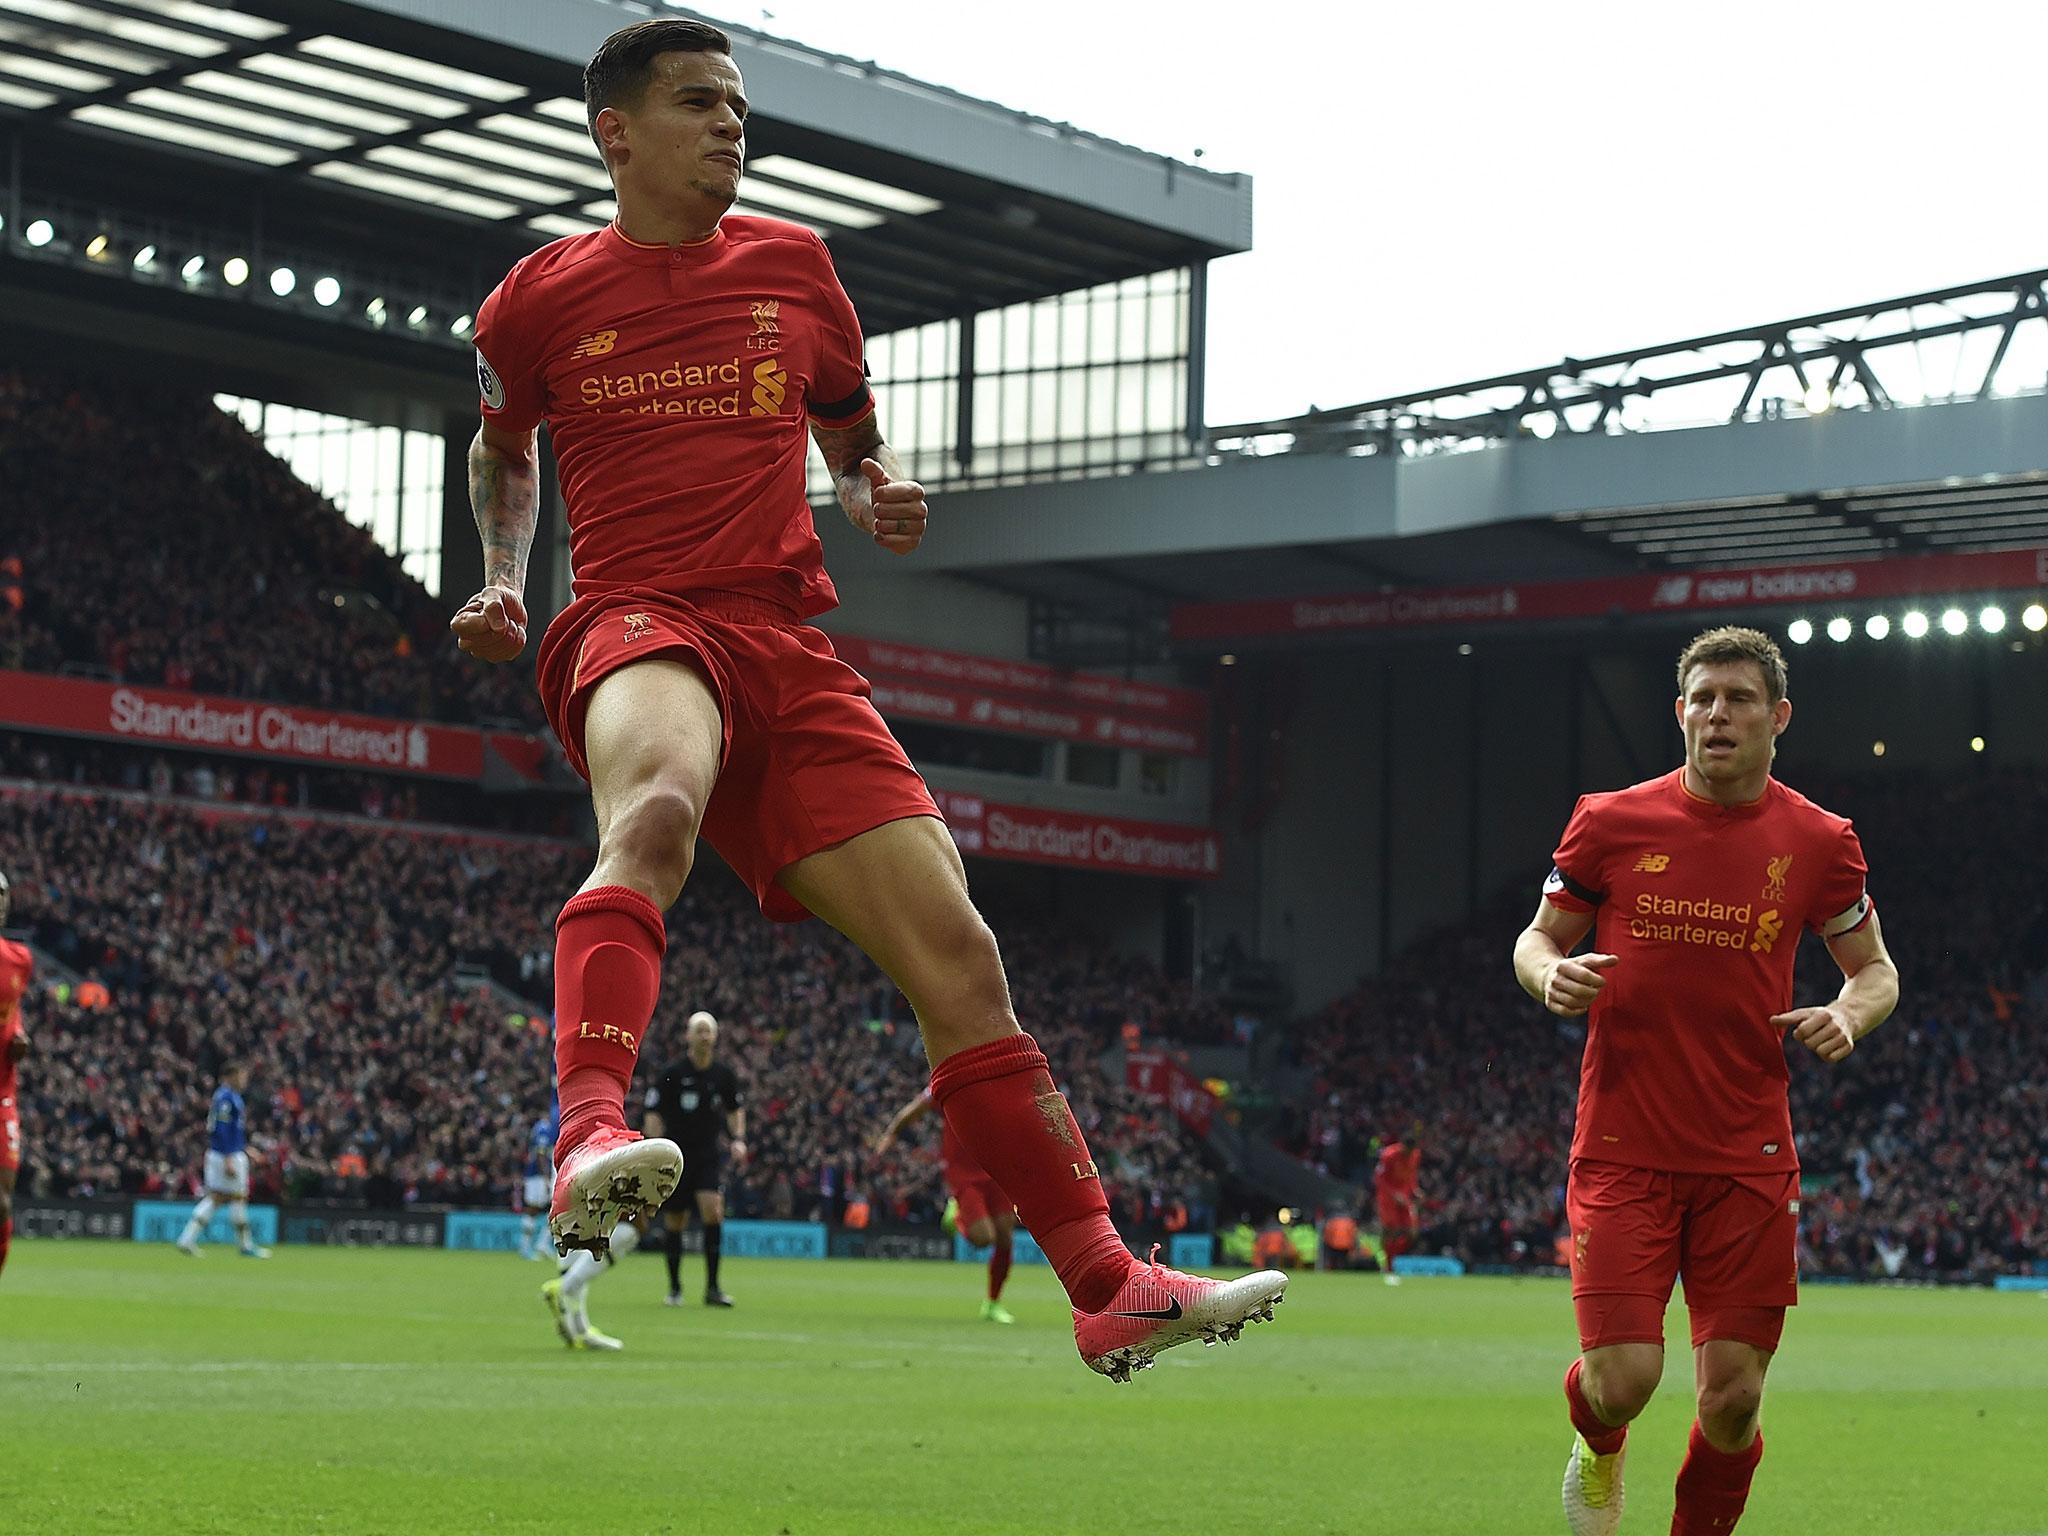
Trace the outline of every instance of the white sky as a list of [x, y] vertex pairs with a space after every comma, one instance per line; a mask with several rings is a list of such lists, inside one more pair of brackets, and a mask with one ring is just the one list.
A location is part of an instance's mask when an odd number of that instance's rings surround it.
[[1864, 302], [2048, 265], [2048, 206], [2037, 171], [2048, 4], [1702, 0], [1458, 0], [1279, 0], [1263, 5], [1164, 0], [1043, 0], [1021, 7], [967, 0], [782, 0], [748, 7], [697, 4], [701, 11], [1144, 147], [1255, 177], [1255, 250], [1211, 265], [1209, 420], [1263, 419]]

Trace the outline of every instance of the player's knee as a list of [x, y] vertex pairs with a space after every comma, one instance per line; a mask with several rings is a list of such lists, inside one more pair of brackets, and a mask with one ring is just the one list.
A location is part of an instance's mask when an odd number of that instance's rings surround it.
[[1739, 1442], [1745, 1439], [1760, 1410], [1762, 1391], [1762, 1380], [1745, 1375], [1722, 1380], [1709, 1380], [1700, 1386], [1697, 1402], [1699, 1420], [1711, 1439], [1723, 1443]]
[[1590, 1374], [1590, 1380], [1581, 1379], [1587, 1395], [1600, 1418], [1610, 1423], [1627, 1423], [1640, 1415], [1655, 1393], [1661, 1376], [1661, 1360], [1655, 1370], [1637, 1361], [1609, 1361]]
[[965, 1234], [970, 1244], [976, 1247], [984, 1247], [991, 1246], [995, 1239], [995, 1230], [993, 1224], [985, 1218], [970, 1224], [965, 1230]]
[[970, 903], [963, 899], [926, 927], [923, 934], [924, 974], [913, 982], [926, 996], [925, 1003], [912, 996], [922, 1018], [962, 1016], [1013, 1018], [1006, 978], [995, 936]]
[[612, 864], [620, 878], [648, 889], [658, 905], [667, 908], [679, 894], [691, 870], [702, 808], [694, 794], [672, 781], [658, 779], [638, 788], [610, 819], [604, 833], [600, 862]]

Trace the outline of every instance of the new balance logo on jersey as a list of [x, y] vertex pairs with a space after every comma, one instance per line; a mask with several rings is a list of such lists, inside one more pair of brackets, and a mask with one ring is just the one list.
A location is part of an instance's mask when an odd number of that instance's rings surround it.
[[1667, 870], [1671, 861], [1669, 855], [1660, 853], [1648, 853], [1639, 857], [1634, 866], [1634, 871], [1640, 873], [1661, 874]]
[[1758, 915], [1756, 930], [1749, 946], [1751, 953], [1771, 953], [1782, 932], [1782, 919], [1777, 909], [1769, 909]]
[[752, 369], [753, 388], [750, 414], [756, 416], [780, 415], [787, 390], [787, 375], [774, 358], [770, 357], [757, 362]]
[[607, 329], [585, 334], [579, 338], [571, 354], [572, 360], [595, 357], [609, 354], [614, 350], [619, 334], [616, 329]]

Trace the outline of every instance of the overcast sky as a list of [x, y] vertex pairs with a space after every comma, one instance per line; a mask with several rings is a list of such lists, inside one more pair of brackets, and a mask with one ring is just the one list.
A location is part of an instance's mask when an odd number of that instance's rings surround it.
[[1628, 3], [1324, 0], [1227, 5], [1196, 0], [1039, 0], [1027, 7], [934, 0], [771, 0], [766, 6], [698, 5], [699, 10], [1166, 154], [1255, 176], [1255, 250], [1212, 266], [1209, 416], [1216, 423], [1275, 417], [1585, 356], [2048, 266], [2048, 209], [2037, 167], [2048, 4], [1638, 0]]

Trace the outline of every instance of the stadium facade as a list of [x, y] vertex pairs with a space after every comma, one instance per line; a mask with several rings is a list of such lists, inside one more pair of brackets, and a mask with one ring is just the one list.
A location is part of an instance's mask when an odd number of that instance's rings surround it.
[[[1665, 766], [1666, 659], [1687, 630], [1723, 617], [1852, 625], [1851, 642], [1816, 641], [1798, 654], [1802, 718], [1787, 760], [1917, 765], [2048, 758], [2043, 639], [2023, 618], [2048, 588], [2048, 313], [2040, 271], [1275, 422], [1208, 425], [1202, 404], [1207, 263], [1249, 247], [1252, 185], [760, 33], [730, 29], [756, 100], [746, 202], [821, 231], [864, 318], [885, 427], [917, 474], [944, 491], [938, 534], [912, 563], [890, 561], [827, 515], [819, 523], [846, 602], [824, 622], [867, 667], [987, 884], [1087, 920], [1186, 974], [1225, 941], [1262, 961], [1266, 1002], [1312, 1005], [1541, 864], [1571, 793]], [[7, 357], [97, 366], [226, 397], [279, 446], [351, 424], [398, 435], [395, 466], [364, 496], [451, 603], [479, 574], [459, 464], [474, 423], [465, 340], [477, 301], [525, 249], [609, 217], [603, 173], [583, 138], [577, 70], [602, 35], [662, 8], [597, 0], [249, 0], [236, 6], [88, 0], [0, 14], [0, 132], [8, 143], [0, 290]], [[508, 790], [550, 782], [545, 750], [511, 729], [418, 722], [388, 752], [462, 762], [460, 777]], [[116, 707], [234, 748], [237, 710], [217, 701], [93, 698], [17, 709], [14, 724], [54, 731]], [[374, 757], [376, 721], [260, 721], [246, 728]], [[557, 607], [568, 583], [559, 505], [533, 583]], [[1935, 632], [1908, 648], [1906, 614], [1926, 609]]]

